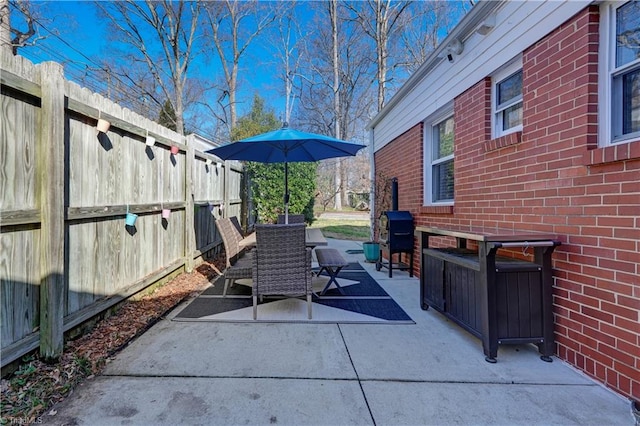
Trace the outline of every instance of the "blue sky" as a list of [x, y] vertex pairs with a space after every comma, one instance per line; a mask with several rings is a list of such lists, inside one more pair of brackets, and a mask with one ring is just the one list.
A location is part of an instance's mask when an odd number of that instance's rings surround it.
[[[99, 16], [98, 8], [93, 1], [76, 1], [58, 0], [56, 1], [34, 1], [33, 3], [42, 18], [39, 22], [43, 28], [40, 35], [46, 38], [37, 41], [36, 46], [21, 49], [19, 53], [35, 63], [51, 60], [64, 64], [68, 79], [78, 82], [83, 75], [96, 75], [91, 70], [97, 68], [97, 63], [93, 59], [103, 53], [114, 53], [114, 46], [109, 40], [109, 24], [107, 20]], [[243, 59], [239, 85], [238, 100], [244, 102], [238, 105], [238, 115], [241, 116], [249, 110], [254, 93], [258, 93], [279, 117], [284, 115], [284, 88], [280, 78], [282, 68], [274, 57], [273, 47], [263, 43], [253, 43]], [[217, 55], [212, 52], [208, 56], [214, 60], [208, 62], [202, 57], [190, 65], [189, 75], [211, 83], [221, 76], [221, 67]], [[301, 14], [297, 21], [309, 25], [314, 25], [309, 6], [312, 2], [300, 1], [295, 12]], [[217, 99], [221, 91], [210, 91], [208, 103], [214, 108], [217, 104]], [[83, 85], [97, 92], [97, 82], [92, 88], [90, 80]]]
[[[33, 59], [35, 63], [52, 57], [65, 57], [84, 64], [88, 60], [76, 51], [79, 51], [90, 57], [98, 54], [107, 43], [104, 35], [106, 31], [106, 24], [97, 18], [93, 4], [88, 1], [56, 1], [54, 2], [36, 2], [37, 6], [44, 15], [41, 24], [44, 28], [40, 33], [45, 39], [38, 41], [37, 46], [22, 49], [19, 54]], [[59, 34], [60, 38], [56, 37], [50, 33]]]
[[[108, 23], [98, 15], [97, 9], [92, 1], [64, 1], [44, 1], [36, 3], [42, 17], [41, 23], [44, 28], [40, 30], [44, 39], [38, 41], [35, 46], [21, 49], [19, 53], [35, 63], [50, 60], [66, 64], [66, 78], [77, 81], [77, 76], [83, 74], [87, 68], [96, 67], [95, 63], [89, 60], [109, 50], [110, 44], [107, 35], [109, 30]], [[253, 72], [245, 69], [248, 84], [243, 87], [247, 99], [252, 99], [253, 93], [257, 91], [277, 110], [284, 109], [284, 100], [274, 96], [274, 86], [281, 84], [270, 70], [276, 70], [275, 66], [259, 67]], [[212, 69], [220, 66], [214, 62], [207, 64], [201, 59], [190, 67], [190, 75], [208, 79], [213, 74]], [[256, 55], [264, 54], [264, 48], [248, 52], [248, 58], [252, 56], [255, 63]]]

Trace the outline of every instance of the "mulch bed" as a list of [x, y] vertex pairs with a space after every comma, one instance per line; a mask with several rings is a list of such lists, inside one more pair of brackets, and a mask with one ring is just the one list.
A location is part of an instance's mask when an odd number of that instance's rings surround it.
[[[212, 281], [216, 278], [224, 267], [225, 257], [219, 257], [215, 260], [204, 262], [191, 273], [183, 273], [153, 292], [126, 302], [118, 309], [116, 313], [101, 321], [88, 333], [79, 338], [66, 343], [64, 353], [57, 362], [51, 364], [40, 360], [37, 353], [23, 358], [23, 364], [10, 376], [1, 380], [0, 424], [25, 423], [36, 422], [49, 408], [72, 393], [74, 388], [82, 381], [100, 373], [109, 359], [140, 335], [186, 298], [199, 294]], [[48, 414], [55, 415], [52, 409]]]

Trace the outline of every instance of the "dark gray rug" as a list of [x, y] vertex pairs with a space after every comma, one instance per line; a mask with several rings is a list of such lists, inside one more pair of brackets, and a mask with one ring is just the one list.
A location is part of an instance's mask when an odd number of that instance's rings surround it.
[[[342, 270], [338, 277], [344, 294], [340, 294], [336, 287], [329, 288], [321, 297], [318, 290], [313, 297], [313, 319], [308, 321], [306, 313], [306, 299], [301, 298], [265, 297], [263, 302], [258, 303], [258, 321], [267, 322], [356, 323], [372, 323], [413, 324], [413, 320], [405, 312], [359, 264], [353, 263]], [[212, 285], [178, 312], [174, 317], [173, 321], [194, 321], [235, 322], [252, 321], [252, 308], [251, 287], [238, 284], [228, 289], [226, 298], [222, 296], [224, 284], [223, 277], [219, 277]]]

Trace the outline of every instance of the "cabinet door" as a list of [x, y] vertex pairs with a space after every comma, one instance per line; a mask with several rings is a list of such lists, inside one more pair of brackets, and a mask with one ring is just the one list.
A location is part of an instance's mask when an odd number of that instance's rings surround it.
[[502, 339], [513, 338], [528, 339], [543, 338], [544, 331], [542, 291], [542, 276], [540, 271], [510, 271], [496, 273], [496, 316], [498, 331], [498, 337]]
[[439, 311], [444, 311], [444, 261], [440, 259], [424, 254], [423, 255], [424, 275], [421, 279], [421, 284], [423, 287], [423, 303], [432, 307]]
[[462, 325], [478, 334], [481, 333], [481, 315], [480, 308], [481, 296], [479, 282], [479, 272], [450, 262], [446, 262], [445, 271], [445, 291], [446, 311]]

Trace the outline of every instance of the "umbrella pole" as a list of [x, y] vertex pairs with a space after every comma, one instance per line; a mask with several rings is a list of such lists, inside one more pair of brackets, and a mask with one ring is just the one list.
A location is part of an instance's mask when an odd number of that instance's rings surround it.
[[285, 224], [288, 224], [288, 213], [289, 201], [288, 180], [288, 162], [285, 161], [285, 192], [284, 196], [285, 212]]

